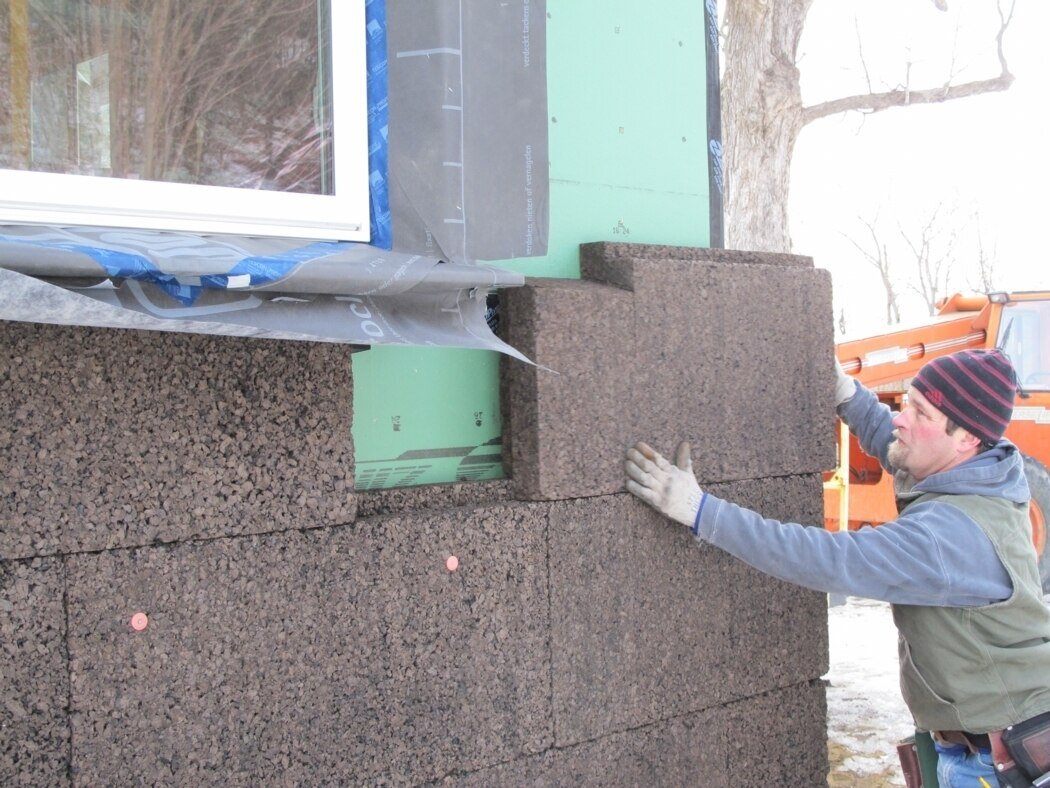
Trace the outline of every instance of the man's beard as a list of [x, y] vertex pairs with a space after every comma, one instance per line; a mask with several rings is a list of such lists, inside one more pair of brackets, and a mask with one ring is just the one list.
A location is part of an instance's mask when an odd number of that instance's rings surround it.
[[906, 462], [908, 452], [906, 447], [900, 441], [895, 433], [894, 440], [888, 445], [887, 456], [890, 464], [897, 469], [903, 469], [903, 463]]

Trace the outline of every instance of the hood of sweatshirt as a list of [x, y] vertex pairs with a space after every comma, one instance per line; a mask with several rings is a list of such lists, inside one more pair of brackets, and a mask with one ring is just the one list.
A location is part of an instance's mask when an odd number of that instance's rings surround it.
[[948, 470], [934, 474], [917, 483], [909, 473], [898, 471], [895, 475], [896, 496], [905, 501], [913, 499], [925, 493], [971, 494], [1005, 498], [1018, 504], [1029, 501], [1030, 493], [1024, 470], [1023, 456], [1017, 447], [1006, 439], [1002, 439], [995, 446]]

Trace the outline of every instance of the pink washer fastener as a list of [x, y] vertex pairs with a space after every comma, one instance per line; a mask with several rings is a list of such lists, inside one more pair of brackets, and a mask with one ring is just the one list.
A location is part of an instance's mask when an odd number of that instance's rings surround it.
[[146, 629], [148, 625], [148, 616], [143, 612], [136, 612], [131, 618], [130, 625], [136, 631], [142, 631]]
[[458, 569], [459, 563], [459, 559], [454, 555], [452, 555], [447, 558], [446, 563], [446, 567], [449, 572], [454, 572]]

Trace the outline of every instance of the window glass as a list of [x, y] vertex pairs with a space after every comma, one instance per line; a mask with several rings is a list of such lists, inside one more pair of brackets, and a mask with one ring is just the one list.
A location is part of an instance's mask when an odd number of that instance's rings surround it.
[[1050, 390], [1050, 301], [1020, 301], [1004, 307], [998, 339], [998, 345], [1011, 359], [1022, 387], [1027, 390]]
[[[0, 193], [0, 219], [98, 224], [102, 221], [185, 230], [192, 214], [222, 225], [199, 228], [280, 234], [269, 226], [276, 221], [306, 236], [367, 240], [367, 111], [365, 91], [363, 0], [123, 0], [4, 0], [0, 9]], [[55, 215], [36, 218], [32, 212], [51, 208]], [[350, 228], [350, 234], [324, 231], [334, 227]], [[162, 221], [142, 218], [150, 211]]]

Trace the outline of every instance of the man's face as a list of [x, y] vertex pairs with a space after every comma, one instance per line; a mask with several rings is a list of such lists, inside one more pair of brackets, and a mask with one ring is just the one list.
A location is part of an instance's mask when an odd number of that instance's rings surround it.
[[978, 444], [977, 440], [963, 429], [956, 429], [950, 435], [946, 432], [947, 416], [931, 404], [923, 395], [913, 388], [909, 388], [902, 410], [893, 419], [895, 440], [889, 446], [888, 458], [894, 467], [909, 472], [917, 481], [953, 467], [975, 454]]

